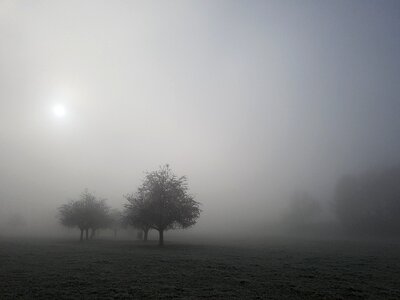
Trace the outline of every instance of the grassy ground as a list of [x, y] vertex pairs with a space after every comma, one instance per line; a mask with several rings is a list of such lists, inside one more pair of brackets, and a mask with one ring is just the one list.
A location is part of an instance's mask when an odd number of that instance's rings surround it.
[[341, 242], [324, 242], [269, 240], [262, 245], [249, 247], [167, 244], [164, 249], [160, 249], [154, 244], [144, 245], [136, 242], [122, 241], [100, 240], [81, 243], [73, 241], [49, 240], [1, 240], [0, 245], [0, 299], [32, 298], [49, 299], [95, 298], [99, 299], [122, 298], [180, 298], [189, 299], [198, 298], [251, 299], [255, 298], [270, 299], [400, 299], [400, 246], [396, 244]]

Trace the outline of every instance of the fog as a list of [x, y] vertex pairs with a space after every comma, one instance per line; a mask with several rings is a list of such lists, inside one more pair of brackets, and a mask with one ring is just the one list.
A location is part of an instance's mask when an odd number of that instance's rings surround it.
[[[58, 207], [70, 199], [76, 199], [85, 188], [106, 199], [110, 206], [121, 209], [126, 202], [123, 195], [136, 191], [146, 172], [168, 163], [177, 175], [187, 175], [190, 189], [203, 211], [198, 223], [184, 235], [220, 236], [274, 231], [273, 224], [282, 219], [293, 195], [306, 192], [320, 203], [323, 220], [333, 220], [332, 205], [336, 183], [344, 175], [361, 173], [371, 169], [392, 167], [400, 164], [400, 6], [398, 1], [67, 1], [15, 1], [1, 0], [0, 5], [0, 222], [3, 234], [10, 219], [23, 218], [25, 223], [20, 232], [54, 234], [62, 229], [57, 220]], [[54, 113], [54, 105], [62, 105], [66, 112]]]

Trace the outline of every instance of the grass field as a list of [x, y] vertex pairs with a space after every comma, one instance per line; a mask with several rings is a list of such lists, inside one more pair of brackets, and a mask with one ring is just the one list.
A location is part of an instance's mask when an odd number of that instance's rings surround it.
[[32, 298], [49, 299], [95, 298], [100, 299], [123, 298], [181, 298], [185, 299], [206, 298], [243, 299], [345, 299], [353, 298], [368, 299], [400, 299], [400, 244], [378, 243], [319, 241], [274, 240], [266, 241], [261, 245], [245, 247], [241, 246], [193, 245], [168, 243], [162, 250], [152, 243], [145, 245], [137, 242], [127, 241], [97, 240], [84, 243], [69, 240], [0, 240], [0, 299]]

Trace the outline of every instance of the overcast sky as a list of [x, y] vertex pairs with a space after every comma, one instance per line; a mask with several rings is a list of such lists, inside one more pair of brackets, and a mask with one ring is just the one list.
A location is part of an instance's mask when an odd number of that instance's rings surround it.
[[[332, 190], [339, 176], [372, 167], [400, 163], [400, 1], [39, 1], [0, 1], [0, 209], [8, 211], [14, 208], [36, 213], [44, 208], [55, 213], [58, 206], [87, 188], [108, 199], [111, 205], [122, 207], [122, 195], [136, 190], [144, 173], [168, 162], [178, 175], [187, 175], [192, 192], [203, 205], [204, 215], [200, 223], [229, 225], [232, 220], [260, 219], [278, 207], [286, 195], [299, 188], [324, 197]], [[61, 118], [52, 112], [55, 105], [63, 105], [66, 113]]]

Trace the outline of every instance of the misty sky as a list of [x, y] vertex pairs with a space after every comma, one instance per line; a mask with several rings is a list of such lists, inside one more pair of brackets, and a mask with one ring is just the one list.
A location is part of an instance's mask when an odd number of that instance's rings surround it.
[[[150, 171], [167, 162], [178, 175], [188, 175], [191, 190], [203, 204], [204, 214], [199, 223], [228, 226], [232, 220], [261, 219], [280, 206], [285, 196], [299, 188], [326, 198], [340, 175], [374, 167], [400, 163], [400, 1], [31, 1], [0, 1], [0, 207], [4, 212], [19, 210], [30, 213], [46, 210], [55, 214], [58, 206], [87, 188], [108, 199], [110, 204], [120, 207], [124, 201], [121, 195], [134, 191], [140, 183], [145, 171]], [[65, 105], [66, 113], [62, 118], [54, 116], [53, 107], [58, 104]]]

